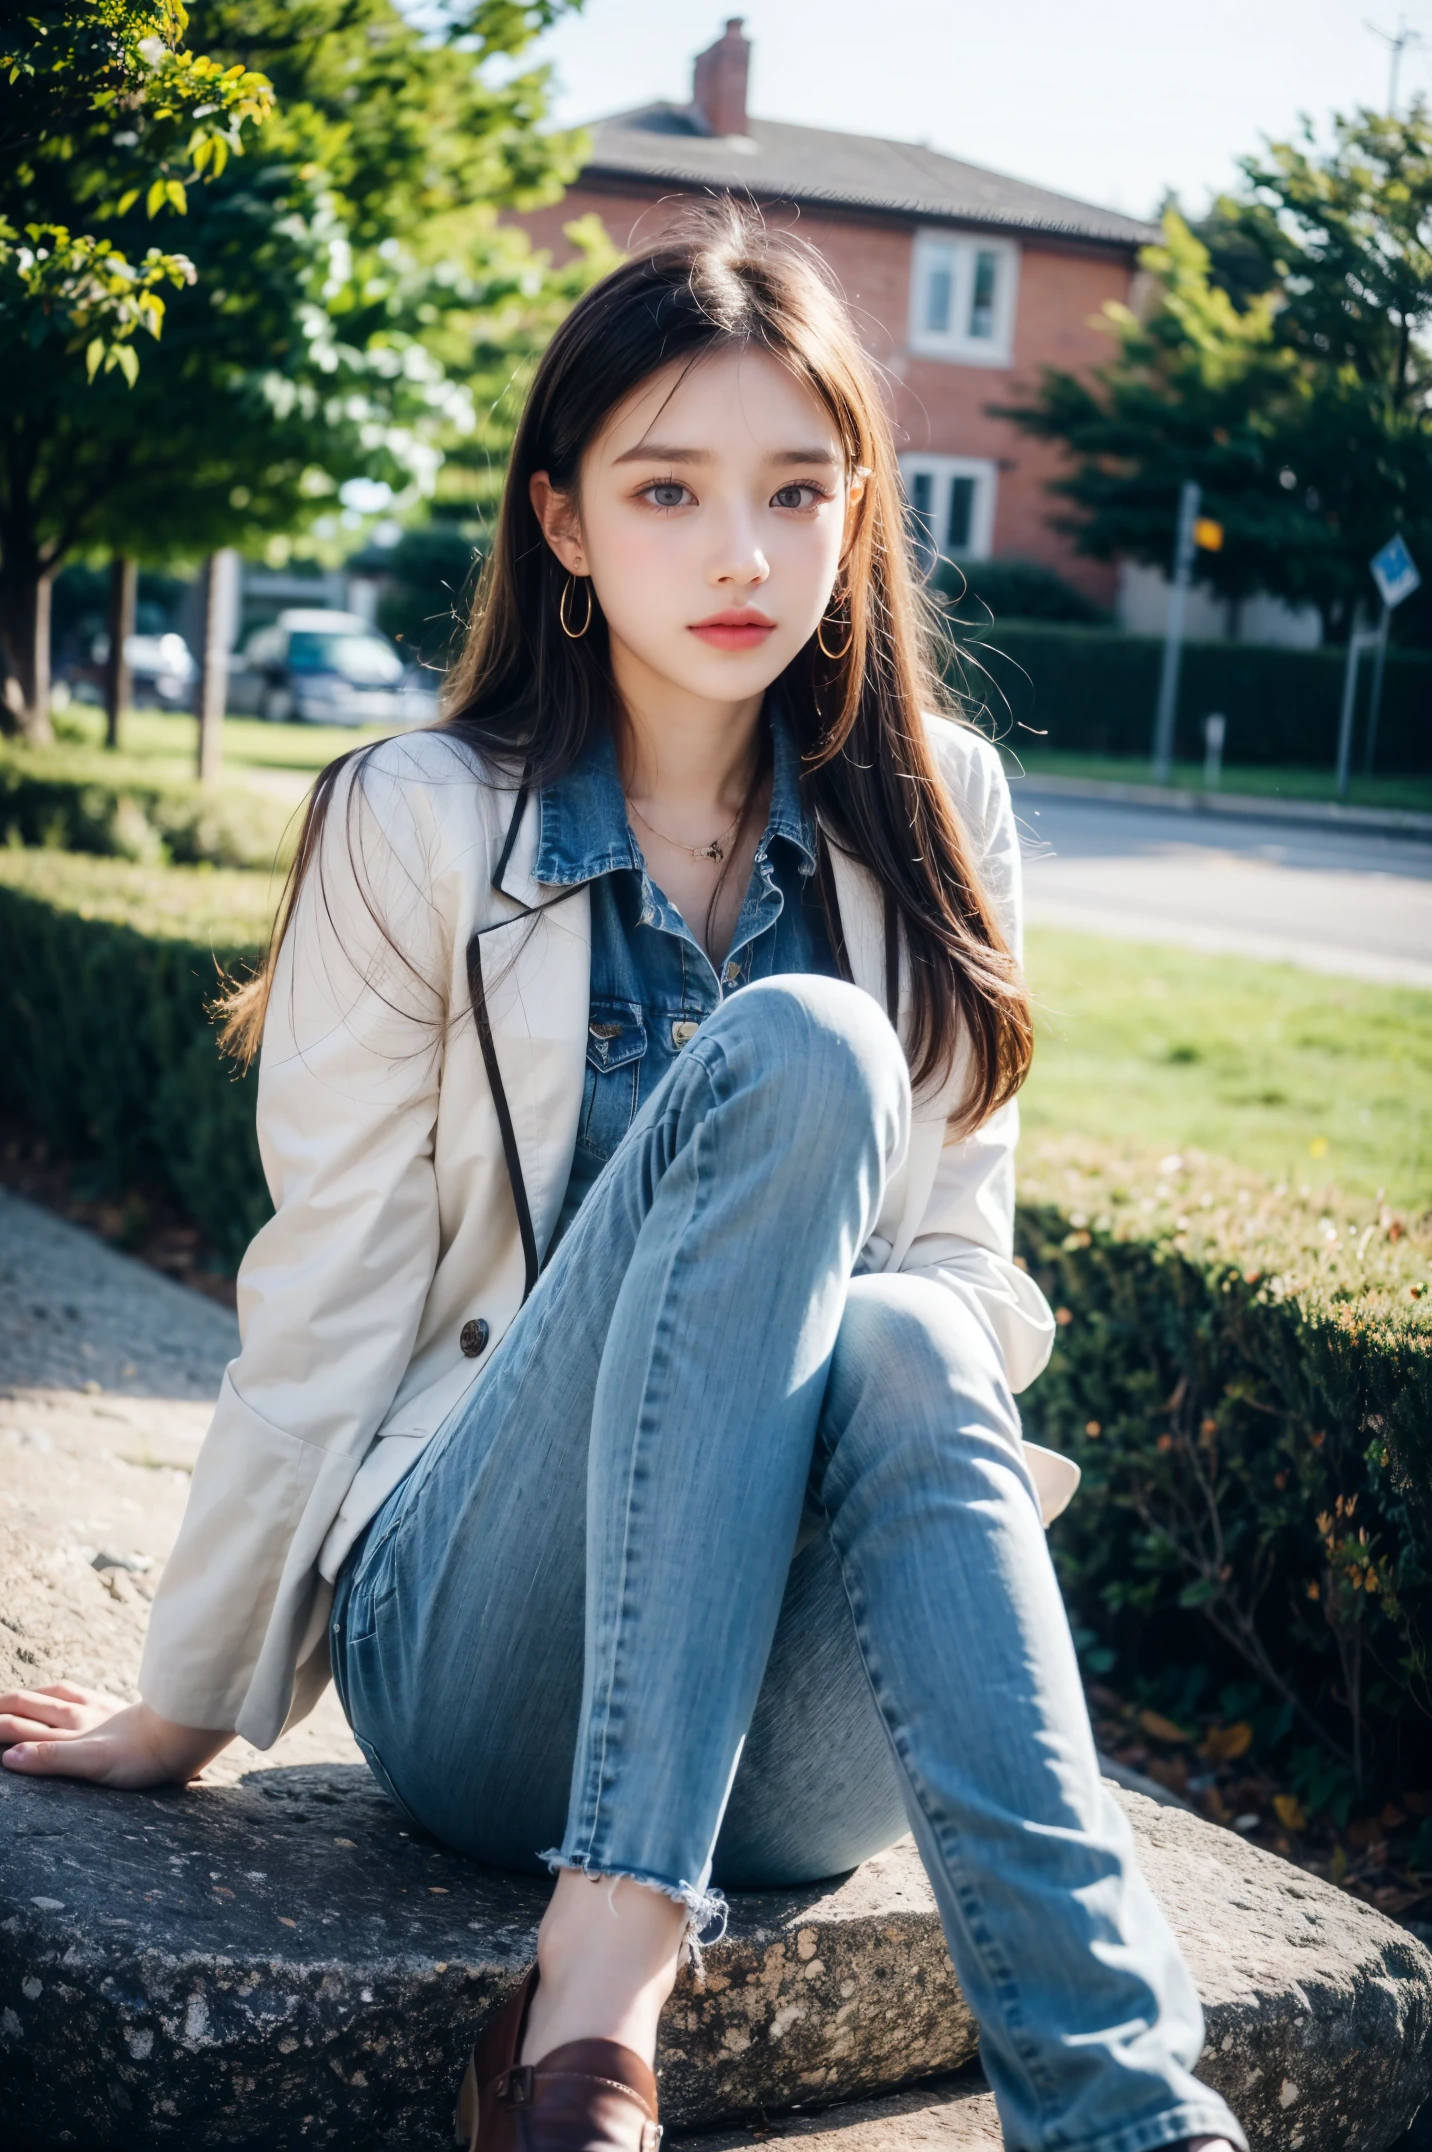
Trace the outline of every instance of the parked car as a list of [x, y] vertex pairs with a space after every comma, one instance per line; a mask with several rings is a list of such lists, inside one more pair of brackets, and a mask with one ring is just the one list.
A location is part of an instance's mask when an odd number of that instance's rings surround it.
[[[125, 638], [125, 653], [130, 676], [130, 702], [135, 708], [191, 709], [198, 669], [185, 639], [176, 632], [136, 633]], [[63, 678], [75, 700], [102, 704], [105, 696], [104, 673], [109, 651], [109, 635], [102, 633], [92, 639], [88, 647], [88, 661], [72, 667]]]
[[131, 681], [131, 698], [136, 707], [150, 701], [162, 708], [180, 709], [190, 706], [198, 668], [184, 638], [177, 633], [169, 632], [157, 635], [136, 633], [125, 638], [125, 655]]
[[381, 724], [407, 726], [428, 722], [437, 712], [436, 691], [426, 676], [407, 662], [393, 643], [358, 614], [314, 609], [292, 609], [281, 613], [275, 623], [255, 630], [230, 664], [228, 709], [235, 714], [252, 714], [271, 722], [295, 721], [348, 725]]

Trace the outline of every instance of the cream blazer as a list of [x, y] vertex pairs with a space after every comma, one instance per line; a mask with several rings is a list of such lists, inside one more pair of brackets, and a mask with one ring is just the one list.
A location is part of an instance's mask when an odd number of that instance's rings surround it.
[[[454, 737], [430, 730], [388, 740], [338, 784], [322, 843], [279, 957], [266, 1021], [258, 1090], [258, 1138], [275, 1215], [257, 1234], [238, 1272], [241, 1350], [227, 1370], [179, 1535], [154, 1601], [141, 1673], [142, 1696], [165, 1717], [197, 1727], [235, 1730], [263, 1748], [315, 1702], [328, 1678], [327, 1623], [333, 1581], [349, 1545], [488, 1365], [556, 1225], [569, 1174], [584, 1087], [590, 964], [588, 892], [554, 892], [535, 883], [538, 804], [488, 780]], [[1017, 1109], [1010, 1104], [962, 1141], [948, 1141], [945, 1123], [962, 1078], [958, 1066], [941, 1092], [916, 1102], [907, 1153], [889, 1183], [866, 1265], [928, 1276], [984, 1313], [1018, 1392], [1045, 1366], [1055, 1329], [1044, 1297], [1011, 1259]], [[1012, 810], [998, 754], [972, 729], [931, 718], [938, 761], [1012, 948], [1020, 945], [1020, 858]], [[873, 880], [831, 845], [837, 899], [853, 980], [885, 1008], [883, 911]], [[1068, 1502], [1079, 1474], [1068, 1461], [1030, 1446], [1027, 1457], [1048, 1520]], [[475, 1019], [470, 945], [477, 950], [495, 1089]], [[487, 1352], [470, 1359], [459, 1342], [466, 1323], [488, 1324]], [[531, 1222], [525, 1251], [518, 1202], [523, 1192]]]

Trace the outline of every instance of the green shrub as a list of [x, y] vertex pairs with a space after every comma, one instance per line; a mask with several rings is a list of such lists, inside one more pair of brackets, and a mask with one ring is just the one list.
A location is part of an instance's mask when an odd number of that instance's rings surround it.
[[[1085, 1487], [1054, 1535], [1064, 1583], [1100, 1670], [1137, 1674], [1141, 1656], [1208, 1658], [1208, 1646], [1252, 1673], [1282, 1709], [1283, 1736], [1337, 1758], [1348, 1791], [1428, 1766], [1432, 1741], [1432, 1235], [1373, 1203], [1318, 1202], [1194, 1153], [1130, 1159], [1066, 1139], [1029, 1145], [1023, 1159], [1020, 1252], [1058, 1310], [1059, 1334], [1050, 1367], [1024, 1401], [1028, 1433], [1078, 1458]], [[1326, 1798], [1337, 1794], [1337, 1773], [1324, 1774]]]
[[255, 1080], [237, 1077], [221, 1059], [206, 1009], [222, 968], [255, 951], [264, 940], [274, 894], [267, 876], [210, 870], [162, 870], [57, 852], [0, 851], [0, 1100], [38, 1124], [63, 1155], [89, 1161], [100, 1185], [118, 1195], [142, 1185], [162, 1186], [179, 1199], [225, 1261], [234, 1264], [269, 1209], [254, 1134]]
[[8, 742], [0, 747], [0, 842], [107, 856], [155, 865], [165, 862], [268, 868], [292, 842], [293, 808], [284, 800], [238, 784], [211, 789], [152, 775], [139, 765], [69, 744], [42, 750]]
[[941, 558], [929, 579], [932, 590], [943, 600], [954, 621], [979, 624], [991, 615], [995, 621], [1036, 621], [1111, 626], [1109, 613], [1049, 567], [1015, 558], [959, 562]]
[[[1147, 755], [1150, 747], [1163, 646], [1160, 640], [1093, 628], [999, 619], [985, 631], [955, 630], [963, 655], [954, 677], [975, 705], [983, 704], [991, 730], [1017, 751], [1021, 745], [1113, 755]], [[1338, 649], [1300, 650], [1222, 642], [1189, 642], [1183, 652], [1176, 750], [1179, 759], [1202, 760], [1202, 719], [1217, 711], [1228, 719], [1224, 761], [1229, 764], [1334, 765], [1346, 653]], [[1432, 772], [1432, 656], [1393, 650], [1387, 660], [1376, 760], [1378, 771], [1405, 774]], [[1370, 667], [1364, 663], [1359, 709], [1366, 712]], [[1363, 767], [1360, 719], [1354, 766]]]

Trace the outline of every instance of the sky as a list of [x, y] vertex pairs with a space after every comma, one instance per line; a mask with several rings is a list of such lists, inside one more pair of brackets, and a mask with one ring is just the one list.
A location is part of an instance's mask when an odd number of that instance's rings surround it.
[[[1236, 178], [1236, 157], [1294, 129], [1305, 112], [1323, 126], [1330, 111], [1362, 103], [1387, 108], [1389, 51], [1364, 23], [1396, 33], [1400, 13], [1428, 42], [1403, 57], [1399, 101], [1432, 92], [1432, 0], [1408, 0], [1403, 10], [1382, 0], [748, 0], [744, 30], [753, 43], [749, 110], [760, 116], [923, 143], [978, 164], [1128, 213], [1150, 215], [1171, 187], [1193, 213]], [[582, 14], [559, 22], [538, 48], [557, 70], [556, 119], [571, 124], [657, 99], [688, 100], [692, 56], [720, 34], [728, 10], [717, 0], [587, 0]]]

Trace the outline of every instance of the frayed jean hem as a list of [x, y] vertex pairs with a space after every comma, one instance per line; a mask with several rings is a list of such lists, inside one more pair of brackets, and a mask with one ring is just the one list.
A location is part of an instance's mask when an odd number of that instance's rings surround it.
[[[697, 1984], [704, 1985], [704, 1952], [725, 1938], [730, 1910], [725, 1895], [716, 1889], [702, 1889], [685, 1882], [673, 1883], [645, 1871], [609, 1868], [587, 1857], [578, 1858], [565, 1855], [558, 1847], [538, 1854], [553, 1874], [563, 1871], [580, 1873], [590, 1879], [607, 1881], [613, 1885], [627, 1879], [661, 1894], [684, 1908], [687, 1916], [682, 1937], [682, 1959], [691, 1963]], [[704, 1938], [703, 1931], [716, 1925], [716, 1933]]]
[[1163, 2152], [1201, 2137], [1224, 2138], [1239, 2152], [1248, 2152], [1247, 2140], [1237, 2122], [1216, 2094], [1211, 2093], [1206, 2103], [1187, 2101], [1144, 2122], [1098, 2136], [1079, 2148], [1077, 2152]]

